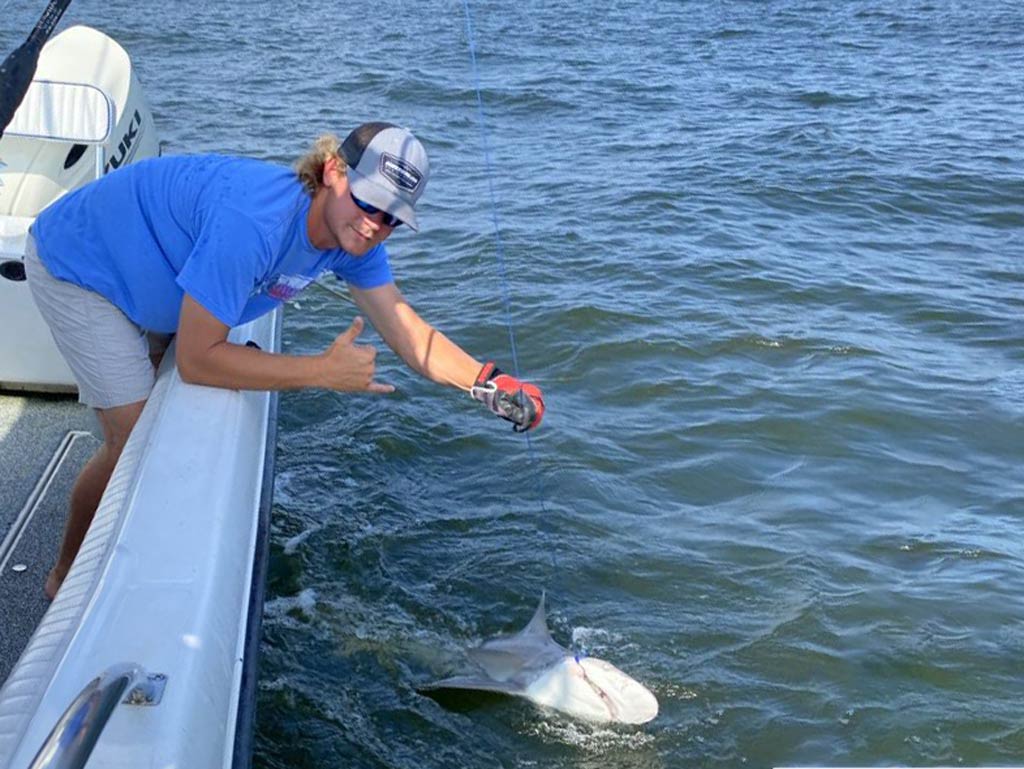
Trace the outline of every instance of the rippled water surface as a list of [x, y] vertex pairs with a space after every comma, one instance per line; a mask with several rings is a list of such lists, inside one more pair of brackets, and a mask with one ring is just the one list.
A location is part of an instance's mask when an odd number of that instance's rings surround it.
[[[462, 395], [433, 388], [382, 354], [380, 376], [400, 389], [387, 399], [302, 391], [282, 397], [271, 571], [260, 682], [256, 767], [763, 767], [782, 764], [1004, 764], [1024, 762], [1021, 659], [1024, 654], [1024, 90], [1024, 7], [1016, 2], [803, 2], [472, 3], [496, 192], [522, 371], [544, 388], [550, 412], [532, 448]], [[382, 117], [411, 126], [426, 143], [434, 165], [417, 235], [393, 236], [393, 265], [403, 290], [423, 315], [480, 358], [511, 360], [462, 4], [458, 3], [169, 3], [75, 0], [64, 23], [92, 23], [120, 40], [135, 58], [169, 153], [221, 150], [289, 163], [315, 134]], [[547, 589], [554, 634], [628, 670], [658, 694], [662, 714], [645, 728], [592, 727], [501, 697], [418, 695], [416, 685], [458, 668], [464, 646], [525, 624], [542, 589]], [[290, 353], [319, 352], [351, 321], [352, 307], [328, 292], [312, 288], [287, 310], [284, 341]], [[4, 50], [42, 9], [1, 0]]]

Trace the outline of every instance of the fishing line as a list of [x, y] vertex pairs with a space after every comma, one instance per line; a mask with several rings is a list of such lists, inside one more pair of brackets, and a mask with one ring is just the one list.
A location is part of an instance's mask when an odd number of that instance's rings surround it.
[[[469, 0], [463, 0], [472, 75], [475, 87], [480, 137], [484, 159], [490, 202], [496, 254], [498, 265], [514, 372], [515, 377], [521, 380], [512, 314], [512, 303], [496, 198], [493, 180], [494, 176], [489, 137], [483, 104], [481, 80], [477, 61], [475, 37]], [[529, 461], [535, 480], [538, 500], [542, 512], [547, 513], [541, 475], [535, 450], [529, 432], [525, 432]], [[552, 550], [552, 563], [554, 566], [554, 554]], [[519, 397], [526, 397], [521, 392]]]
[[[488, 134], [483, 106], [481, 84], [477, 62], [475, 41], [471, 16], [468, 0], [463, 0], [466, 18], [466, 24], [471, 66], [475, 87], [482, 148], [489, 193], [497, 259], [501, 281], [502, 291], [515, 378], [521, 378], [511, 311], [511, 298], [502, 242], [497, 204], [493, 181], [493, 167]], [[527, 440], [529, 444], [529, 434]]]

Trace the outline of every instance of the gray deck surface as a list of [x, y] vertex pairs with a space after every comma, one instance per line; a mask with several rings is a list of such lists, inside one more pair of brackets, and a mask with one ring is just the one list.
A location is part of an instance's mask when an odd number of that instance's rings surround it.
[[0, 543], [4, 542], [29, 500], [51, 460], [70, 431], [88, 431], [93, 435], [75, 438], [45, 494], [38, 500], [33, 512], [11, 552], [0, 552], [0, 683], [5, 680], [48, 606], [42, 590], [45, 577], [54, 560], [62, 533], [71, 487], [80, 469], [99, 445], [99, 428], [92, 411], [66, 396], [28, 396], [0, 393]]

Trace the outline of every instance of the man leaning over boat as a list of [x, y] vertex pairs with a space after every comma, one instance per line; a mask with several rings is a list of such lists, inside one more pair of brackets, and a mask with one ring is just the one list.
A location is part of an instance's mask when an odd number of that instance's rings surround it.
[[294, 171], [256, 160], [219, 156], [176, 156], [144, 160], [110, 174], [63, 197], [41, 213], [31, 229], [25, 263], [32, 294], [78, 384], [81, 401], [96, 409], [105, 442], [82, 470], [73, 488], [63, 542], [44, 589], [52, 599], [74, 560], [117, 461], [155, 383], [155, 368], [172, 336], [177, 336], [176, 362], [183, 381], [232, 389], [283, 390], [316, 387], [348, 392], [390, 393], [394, 387], [375, 380], [375, 348], [355, 343], [364, 325], [360, 316], [322, 354], [307, 356], [275, 354], [228, 342], [229, 329], [271, 311], [328, 270], [347, 282], [353, 299], [387, 343], [414, 371], [437, 383], [465, 390], [521, 432], [538, 426], [545, 410], [541, 390], [474, 358], [421, 318], [408, 304], [394, 282], [384, 242], [399, 225], [419, 231], [415, 208], [427, 182], [430, 167], [424, 147], [408, 130], [379, 121], [358, 126], [341, 144], [331, 135], [320, 137]]

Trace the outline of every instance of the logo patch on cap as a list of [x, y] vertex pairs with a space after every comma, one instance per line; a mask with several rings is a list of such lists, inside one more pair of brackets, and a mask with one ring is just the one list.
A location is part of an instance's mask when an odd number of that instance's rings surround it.
[[380, 173], [399, 188], [414, 193], [422, 181], [423, 176], [422, 172], [412, 164], [396, 156], [383, 152], [380, 158]]

